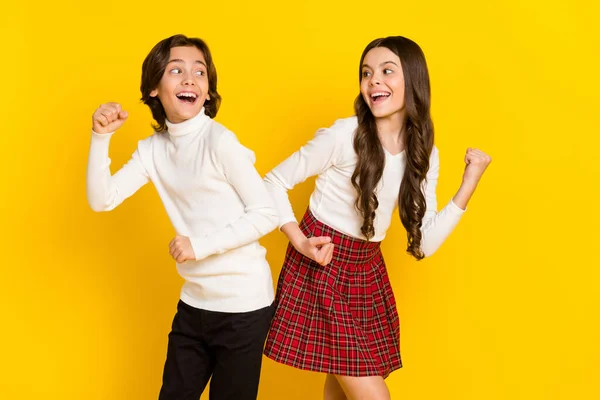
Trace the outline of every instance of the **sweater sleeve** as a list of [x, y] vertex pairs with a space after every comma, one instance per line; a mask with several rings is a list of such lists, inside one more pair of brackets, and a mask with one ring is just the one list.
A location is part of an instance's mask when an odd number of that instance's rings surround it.
[[430, 167], [427, 176], [425, 184], [426, 211], [422, 221], [421, 231], [422, 237], [421, 248], [426, 257], [432, 255], [443, 243], [453, 230], [458, 223], [462, 215], [467, 210], [462, 210], [451, 201], [440, 211], [437, 211], [437, 205], [436, 190], [440, 167], [439, 152], [435, 146], [431, 156]]
[[90, 150], [88, 162], [86, 183], [87, 197], [90, 207], [95, 211], [109, 211], [115, 208], [149, 181], [149, 176], [142, 163], [138, 148], [133, 154], [131, 159], [118, 171], [113, 175], [111, 175], [110, 168], [111, 161], [108, 154], [109, 150], [109, 145], [112, 133], [106, 134], [98, 134], [92, 131]]
[[342, 147], [337, 134], [339, 127], [339, 121], [330, 128], [319, 129], [311, 140], [268, 173], [264, 179], [268, 190], [274, 201], [279, 217], [279, 228], [287, 223], [296, 221], [292, 206], [288, 196], [287, 191], [312, 176], [317, 175], [334, 165], [339, 158]]
[[236, 191], [245, 206], [245, 212], [240, 218], [227, 225], [223, 228], [204, 237], [191, 237], [190, 239], [197, 261], [215, 254], [221, 254], [229, 250], [243, 246], [253, 242], [275, 229], [278, 222], [278, 217], [270, 195], [267, 191], [263, 181], [254, 166], [255, 159], [254, 153], [243, 146], [231, 132], [227, 132], [220, 138], [216, 151], [216, 158], [228, 182]]

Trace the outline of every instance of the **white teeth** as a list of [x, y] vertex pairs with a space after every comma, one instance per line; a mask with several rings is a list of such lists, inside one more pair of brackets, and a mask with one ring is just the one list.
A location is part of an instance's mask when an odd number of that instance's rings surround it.
[[381, 97], [382, 96], [389, 97], [390, 94], [389, 93], [381, 92], [378, 92], [374, 93], [370, 96], [373, 98]]
[[184, 93], [180, 93], [176, 96], [181, 97], [187, 97], [196, 98], [197, 96], [196, 94], [192, 93], [182, 92]]

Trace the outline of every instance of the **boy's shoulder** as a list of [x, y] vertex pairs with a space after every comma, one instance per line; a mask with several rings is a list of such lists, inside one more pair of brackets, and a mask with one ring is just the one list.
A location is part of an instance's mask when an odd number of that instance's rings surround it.
[[151, 149], [153, 144], [157, 141], [164, 140], [164, 138], [165, 134], [158, 132], [154, 131], [154, 132], [145, 138], [139, 140], [138, 143], [138, 149], [142, 151], [146, 151]]
[[242, 156], [249, 157], [255, 163], [255, 156], [253, 151], [244, 146], [233, 132], [218, 122], [211, 120], [211, 124], [206, 134], [206, 146], [217, 156], [221, 156], [224, 154], [235, 154], [238, 156]]
[[206, 133], [208, 140], [217, 143], [224, 137], [232, 138], [231, 137], [235, 138], [235, 134], [228, 129], [224, 125], [212, 119], [209, 122], [209, 126]]
[[230, 130], [220, 123], [216, 121], [211, 119], [209, 123], [210, 124], [206, 133], [206, 145], [210, 148], [214, 150], [218, 149], [224, 145], [233, 144], [239, 144], [239, 141], [236, 135]]

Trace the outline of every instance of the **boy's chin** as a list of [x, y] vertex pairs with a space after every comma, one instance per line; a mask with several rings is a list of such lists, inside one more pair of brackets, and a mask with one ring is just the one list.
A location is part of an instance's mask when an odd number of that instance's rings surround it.
[[170, 121], [174, 121], [174, 120], [178, 121], [183, 122], [192, 118], [199, 114], [200, 110], [201, 112], [202, 107], [196, 107], [193, 109], [181, 110], [175, 113], [174, 112], [171, 119], [169, 115], [167, 115], [167, 119]]

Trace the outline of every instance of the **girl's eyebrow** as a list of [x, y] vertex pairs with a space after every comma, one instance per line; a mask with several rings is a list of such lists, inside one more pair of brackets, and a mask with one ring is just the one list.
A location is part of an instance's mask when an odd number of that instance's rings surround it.
[[[385, 61], [380, 64], [380, 66], [382, 66], [389, 63], [393, 64], [397, 66], [399, 66], [393, 61]], [[368, 68], [372, 68], [367, 64], [363, 64], [362, 66], [363, 68], [367, 67]]]

